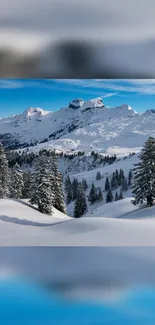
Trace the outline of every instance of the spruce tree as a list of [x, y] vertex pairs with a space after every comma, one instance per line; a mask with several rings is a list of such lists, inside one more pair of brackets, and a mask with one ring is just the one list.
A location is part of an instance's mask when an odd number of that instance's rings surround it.
[[134, 197], [135, 195], [135, 202], [133, 203], [137, 204], [142, 201], [147, 200], [147, 205], [152, 205], [155, 198], [155, 138], [151, 137], [150, 136], [146, 142], [145, 142], [144, 146], [139, 155], [140, 161], [139, 163], [135, 165], [136, 167], [133, 171], [134, 177], [133, 186], [132, 186]]
[[85, 178], [82, 179], [82, 184], [84, 191], [86, 191], [88, 187], [88, 186], [87, 182]]
[[63, 187], [62, 176], [58, 169], [58, 163], [57, 158], [55, 152], [52, 152], [51, 170], [53, 176], [53, 180], [51, 186], [52, 184], [53, 198], [53, 206], [60, 211], [64, 213], [66, 213], [66, 210], [64, 200]]
[[100, 189], [97, 195], [97, 199], [98, 201], [102, 201], [103, 199], [103, 197], [101, 189]]
[[122, 186], [125, 178], [123, 169], [120, 169], [119, 174], [118, 181], [118, 185], [120, 186], [121, 184]]
[[23, 198], [23, 192], [24, 184], [23, 177], [23, 173], [18, 164], [16, 163], [12, 170], [11, 176], [10, 197], [15, 199], [19, 199]]
[[111, 179], [111, 189], [116, 189], [117, 185], [115, 172], [114, 174], [114, 171]]
[[127, 191], [128, 189], [128, 183], [126, 178], [125, 177], [122, 181], [122, 191]]
[[96, 176], [96, 180], [100, 180], [101, 178], [101, 173], [99, 172], [97, 172]]
[[33, 177], [31, 172], [29, 170], [28, 172], [24, 172], [23, 175], [23, 184], [24, 182], [23, 186], [22, 197], [25, 199], [30, 199], [31, 195], [31, 193], [33, 185]]
[[119, 200], [122, 200], [123, 198], [123, 194], [121, 189], [119, 196]]
[[74, 201], [77, 197], [78, 185], [78, 181], [75, 177], [72, 183], [72, 187], [73, 199]]
[[92, 204], [96, 202], [97, 198], [96, 189], [94, 183], [92, 183], [91, 189], [88, 197], [88, 201]]
[[117, 192], [116, 190], [115, 197], [115, 201], [118, 201], [119, 199], [119, 197]]
[[66, 190], [66, 193], [71, 186], [71, 182], [69, 174], [65, 180], [65, 192]]
[[128, 186], [131, 186], [132, 177], [133, 177], [131, 168], [128, 175]]
[[106, 176], [105, 187], [105, 191], [108, 191], [110, 188], [109, 178], [107, 177]]
[[44, 153], [38, 157], [36, 166], [36, 170], [34, 176], [34, 185], [33, 190], [31, 193], [31, 197], [30, 202], [37, 205], [40, 212], [47, 214], [52, 214], [52, 207], [53, 199], [54, 195], [51, 186], [51, 176], [50, 172], [48, 168], [49, 166], [49, 162], [46, 157]]
[[72, 187], [70, 186], [67, 191], [66, 202], [67, 200], [67, 206], [72, 200], [72, 196], [73, 198], [72, 191]]
[[113, 201], [113, 195], [111, 190], [109, 189], [107, 193], [106, 200], [107, 203], [109, 203]]
[[80, 182], [78, 186], [77, 197], [75, 201], [74, 212], [74, 217], [77, 218], [81, 217], [83, 214], [87, 212], [87, 206], [85, 194], [82, 186]]
[[115, 174], [116, 182], [118, 187], [118, 185], [119, 176], [118, 169], [116, 169]]
[[8, 196], [9, 186], [9, 176], [8, 161], [6, 157], [6, 155], [2, 144], [0, 142], [0, 198], [4, 198]]

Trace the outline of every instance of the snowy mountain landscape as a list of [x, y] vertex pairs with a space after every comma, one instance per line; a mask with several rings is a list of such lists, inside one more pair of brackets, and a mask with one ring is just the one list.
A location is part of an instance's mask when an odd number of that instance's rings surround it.
[[[149, 136], [155, 136], [155, 110], [150, 110], [143, 113], [138, 113], [129, 106], [125, 105], [112, 108], [105, 106], [101, 98], [96, 98], [85, 102], [81, 99], [72, 100], [67, 106], [57, 111], [45, 111], [40, 108], [28, 108], [24, 113], [0, 119], [0, 139], [5, 151], [9, 166], [10, 181], [8, 200], [2, 195], [0, 212], [0, 243], [20, 245], [125, 245], [154, 245], [155, 239], [154, 207], [147, 208], [145, 200], [137, 205], [132, 204], [134, 200], [132, 187], [133, 181], [133, 171], [136, 164], [140, 161], [139, 154]], [[42, 180], [38, 184], [42, 172]], [[41, 204], [38, 198], [41, 194]], [[55, 202], [52, 207], [49, 202]], [[3, 156], [3, 148], [1, 152]]]

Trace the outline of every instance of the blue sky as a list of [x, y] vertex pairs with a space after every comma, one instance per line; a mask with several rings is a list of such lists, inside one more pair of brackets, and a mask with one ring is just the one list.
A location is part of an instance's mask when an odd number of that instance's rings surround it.
[[155, 109], [155, 79], [136, 79], [132, 80], [102, 79], [72, 79], [68, 80], [66, 79], [60, 80], [44, 79], [40, 80], [30, 79], [0, 79], [0, 117], [6, 117], [15, 114], [21, 113], [29, 107], [40, 107], [46, 110], [55, 110], [68, 105], [69, 101], [76, 98], [82, 98], [86, 100], [97, 97], [101, 97], [106, 106], [114, 107], [123, 104], [127, 104], [137, 111], [141, 112], [150, 109]]

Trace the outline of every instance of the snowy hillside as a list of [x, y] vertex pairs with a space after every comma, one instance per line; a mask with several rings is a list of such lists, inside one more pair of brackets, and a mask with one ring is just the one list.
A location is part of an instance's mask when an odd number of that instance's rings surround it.
[[132, 152], [138, 152], [143, 145], [149, 135], [155, 135], [155, 117], [154, 110], [150, 110], [143, 113], [136, 113], [129, 105], [124, 105], [112, 108], [106, 107], [100, 98], [96, 98], [85, 102], [81, 99], [76, 99], [70, 102], [68, 106], [56, 111], [51, 106], [52, 111], [47, 112], [40, 108], [30, 108], [21, 114], [13, 116], [9, 118], [4, 118], [0, 119], [0, 140], [7, 146], [14, 149], [33, 145], [31, 150], [36, 151], [45, 148], [55, 148], [61, 151], [80, 151], [90, 152], [93, 150], [107, 154], [116, 154], [122, 156]]
[[[0, 245], [15, 245], [20, 246], [24, 245], [29, 246], [64, 246], [62, 245], [71, 246], [101, 246], [99, 245], [108, 246], [132, 246], [155, 245], [155, 207], [150, 208], [146, 208], [142, 210], [132, 205], [131, 198], [106, 205], [102, 208], [102, 218], [95, 217], [93, 218], [86, 217], [78, 219], [72, 219], [60, 213], [55, 210], [54, 215], [50, 217], [46, 215], [42, 215], [37, 211], [19, 201], [5, 200], [0, 199]], [[114, 209], [120, 213], [117, 213], [117, 218], [113, 218], [113, 213]]]

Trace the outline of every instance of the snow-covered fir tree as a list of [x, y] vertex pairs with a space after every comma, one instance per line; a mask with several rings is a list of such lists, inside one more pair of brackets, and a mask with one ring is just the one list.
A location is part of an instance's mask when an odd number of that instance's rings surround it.
[[67, 205], [71, 202], [73, 198], [72, 187], [70, 187], [72, 186], [68, 187], [66, 198]]
[[9, 186], [9, 176], [8, 161], [6, 157], [5, 151], [2, 144], [0, 142], [0, 198], [4, 198], [8, 196]]
[[103, 199], [103, 197], [101, 189], [99, 189], [99, 191], [97, 195], [97, 199], [98, 201], [102, 201]]
[[84, 177], [82, 180], [82, 185], [85, 192], [88, 188], [88, 185], [86, 179]]
[[60, 211], [64, 213], [66, 213], [66, 209], [64, 200], [63, 185], [62, 176], [58, 169], [58, 163], [57, 159], [56, 154], [55, 152], [52, 152], [51, 170], [53, 177], [52, 187], [53, 195], [53, 206]]
[[77, 197], [78, 187], [78, 181], [75, 177], [72, 183], [72, 191], [73, 199], [74, 201]]
[[71, 182], [70, 176], [68, 175], [65, 180], [65, 191], [68, 192], [68, 190], [71, 186], [72, 185]]
[[120, 185], [118, 186], [123, 185], [124, 181], [125, 178], [123, 169], [120, 169], [119, 174], [118, 181], [118, 185]]
[[132, 186], [131, 185], [133, 174], [131, 168], [128, 175], [128, 186]]
[[119, 200], [122, 200], [123, 198], [123, 193], [121, 189], [119, 196]]
[[115, 172], [114, 171], [111, 179], [111, 189], [116, 189], [117, 188], [117, 184]]
[[80, 182], [78, 186], [77, 197], [75, 201], [74, 212], [74, 217], [77, 218], [81, 217], [81, 216], [87, 212], [87, 206], [85, 194], [81, 183]]
[[110, 188], [110, 184], [109, 179], [110, 178], [106, 177], [105, 186], [105, 191], [108, 191]]
[[48, 168], [49, 166], [49, 162], [46, 156], [45, 155], [41, 155], [37, 160], [36, 169], [34, 176], [34, 185], [33, 190], [31, 193], [31, 197], [30, 202], [37, 205], [40, 212], [47, 214], [52, 214], [53, 197], [54, 195], [51, 188], [51, 176], [50, 172]]
[[101, 174], [99, 170], [96, 175], [96, 180], [100, 180], [101, 178]]
[[12, 170], [11, 174], [10, 191], [10, 197], [15, 199], [19, 199], [23, 198], [23, 191], [24, 185], [23, 176], [23, 172], [18, 164], [16, 163]]
[[23, 181], [24, 185], [23, 186], [22, 197], [25, 199], [30, 199], [33, 186], [33, 176], [31, 172], [29, 171], [27, 172], [23, 172]]
[[134, 166], [136, 166], [133, 171], [134, 176], [133, 187], [132, 185], [133, 192], [135, 199], [134, 203], [137, 204], [146, 200], [147, 201], [147, 205], [152, 205], [155, 198], [155, 138], [151, 137], [150, 136], [146, 142], [145, 142], [144, 146], [139, 155], [140, 162]]
[[107, 203], [109, 203], [113, 201], [113, 195], [111, 190], [109, 189], [107, 193], [106, 200]]
[[128, 183], [126, 178], [125, 177], [122, 181], [122, 191], [127, 191], [128, 189]]
[[93, 182], [91, 188], [88, 198], [88, 201], [92, 204], [96, 202], [97, 201], [97, 197], [96, 188]]
[[118, 201], [119, 199], [119, 197], [117, 191], [115, 193], [115, 201]]

